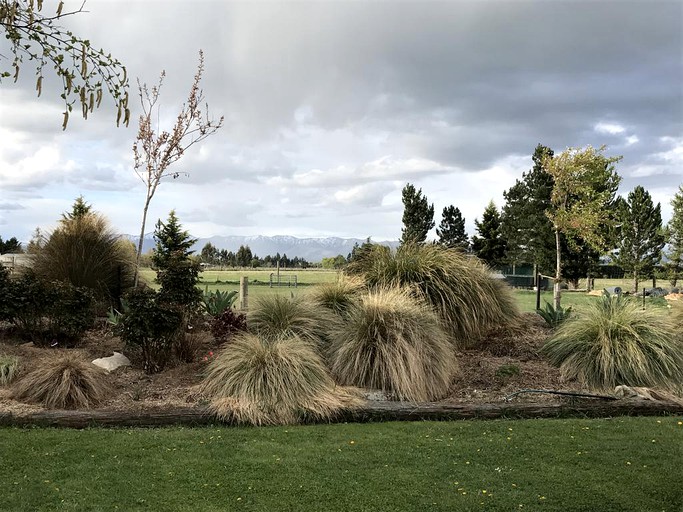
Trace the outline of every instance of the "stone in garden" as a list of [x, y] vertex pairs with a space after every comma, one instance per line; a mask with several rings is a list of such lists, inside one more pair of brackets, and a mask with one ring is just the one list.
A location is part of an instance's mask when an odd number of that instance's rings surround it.
[[110, 372], [122, 366], [130, 366], [131, 364], [130, 360], [124, 355], [118, 352], [114, 352], [112, 356], [107, 357], [103, 358], [99, 358], [92, 361], [93, 364], [106, 370]]

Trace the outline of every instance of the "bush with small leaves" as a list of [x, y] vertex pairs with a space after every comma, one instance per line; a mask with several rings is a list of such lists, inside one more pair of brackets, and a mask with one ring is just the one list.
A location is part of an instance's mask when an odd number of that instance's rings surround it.
[[183, 317], [180, 312], [158, 301], [158, 295], [153, 289], [139, 288], [131, 291], [126, 298], [127, 310], [121, 317], [115, 331], [126, 344], [136, 346], [140, 348], [142, 355], [144, 372], [152, 374], [160, 372], [165, 368], [171, 356], [174, 341], [182, 324]]
[[224, 310], [221, 314], [213, 318], [210, 322], [210, 330], [215, 340], [220, 343], [227, 341], [234, 335], [247, 329], [246, 314], [235, 311], [232, 307]]

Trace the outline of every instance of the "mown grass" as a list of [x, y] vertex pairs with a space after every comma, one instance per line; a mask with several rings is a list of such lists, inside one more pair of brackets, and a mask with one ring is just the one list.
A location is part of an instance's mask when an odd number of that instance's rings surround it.
[[510, 511], [514, 510], [630, 512], [655, 511], [680, 511], [683, 501], [683, 472], [679, 471], [683, 448], [683, 427], [680, 417], [645, 418], [391, 423], [249, 428], [90, 429], [81, 431], [48, 429], [0, 429], [0, 509], [15, 511], [88, 510], [261, 511], [278, 510], [381, 511]]

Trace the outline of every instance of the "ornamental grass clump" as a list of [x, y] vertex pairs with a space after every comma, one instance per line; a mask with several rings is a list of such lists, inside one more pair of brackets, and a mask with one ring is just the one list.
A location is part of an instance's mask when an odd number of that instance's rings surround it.
[[391, 392], [400, 400], [417, 401], [430, 401], [447, 396], [451, 380], [457, 370], [457, 363], [452, 343], [440, 324], [438, 317], [426, 303], [410, 294], [408, 290], [399, 288], [379, 288], [369, 292], [348, 309], [346, 322], [331, 331], [327, 355], [333, 377], [341, 384], [385, 390]]
[[19, 367], [19, 359], [14, 356], [0, 355], [0, 386], [5, 386], [11, 383], [17, 375]]
[[239, 333], [216, 355], [209, 365], [201, 391], [211, 399], [210, 409], [222, 420], [240, 424], [263, 425], [290, 424], [312, 420], [328, 420], [343, 409], [360, 405], [360, 399], [351, 391], [336, 387], [314, 345], [298, 336], [289, 336], [276, 339], [266, 338], [250, 333]]
[[31, 403], [39, 403], [49, 409], [73, 409], [88, 408], [102, 401], [107, 395], [110, 389], [104, 370], [84, 360], [76, 354], [65, 352], [50, 359], [43, 361], [33, 370], [27, 374], [16, 383], [12, 394], [13, 398], [19, 401]]
[[500, 280], [493, 278], [489, 269], [476, 258], [466, 256], [462, 252], [433, 245], [404, 244], [393, 252], [386, 247], [375, 245], [347, 267], [349, 273], [360, 275], [370, 287], [382, 287], [409, 286], [414, 293], [423, 297], [437, 312], [443, 326], [461, 346], [471, 346], [484, 334], [491, 329], [505, 325], [517, 318], [519, 314], [514, 297], [508, 286]]
[[315, 302], [339, 315], [345, 314], [349, 307], [357, 301], [360, 293], [366, 289], [365, 285], [362, 280], [355, 277], [345, 276], [342, 275], [335, 283], [326, 283], [316, 286], [310, 293], [310, 298]]
[[258, 298], [250, 309], [247, 316], [247, 326], [249, 331], [256, 334], [260, 337], [274, 340], [279, 338], [296, 336], [302, 339], [316, 344], [326, 339], [326, 334], [328, 327], [337, 320], [331, 312], [312, 301], [301, 297], [288, 298], [284, 296], [272, 294]]
[[565, 378], [578, 380], [581, 384], [590, 389], [611, 391], [618, 385], [642, 387], [657, 387], [680, 390], [683, 379], [683, 340], [676, 333], [672, 320], [653, 309], [642, 310], [638, 303], [621, 297], [606, 295], [595, 301], [580, 314], [563, 323], [541, 351], [552, 363], [560, 368]]

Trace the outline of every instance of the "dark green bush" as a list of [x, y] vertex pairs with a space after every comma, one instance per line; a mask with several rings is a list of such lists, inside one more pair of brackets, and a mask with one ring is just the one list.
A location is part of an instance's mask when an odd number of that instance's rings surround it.
[[141, 351], [143, 362], [143, 370], [147, 373], [157, 373], [163, 370], [167, 364], [171, 356], [174, 341], [182, 324], [183, 316], [179, 311], [159, 301], [157, 292], [150, 289], [139, 288], [131, 291], [126, 298], [127, 309], [121, 316], [115, 329], [115, 333], [127, 344], [139, 347]]
[[95, 318], [95, 302], [93, 294], [89, 289], [58, 281], [47, 281], [31, 271], [27, 271], [18, 277], [5, 280], [0, 288], [0, 312], [3, 320], [11, 322], [17, 329], [21, 336], [39, 345], [52, 344], [70, 345], [78, 342], [86, 331], [93, 326]]

